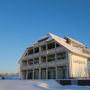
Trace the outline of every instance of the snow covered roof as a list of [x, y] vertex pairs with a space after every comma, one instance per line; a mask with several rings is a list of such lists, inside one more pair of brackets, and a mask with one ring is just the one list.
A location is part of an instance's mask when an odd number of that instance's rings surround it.
[[73, 39], [67, 36], [63, 38], [70, 40], [70, 42], [72, 42], [76, 43], [81, 46], [84, 47], [86, 46], [80, 42]]
[[71, 45], [67, 43], [61, 38], [53, 34], [49, 33], [50, 36], [59, 44], [63, 46], [70, 51], [77, 54], [82, 55], [86, 57], [90, 57], [90, 55], [85, 53], [81, 51], [77, 48], [76, 48]]

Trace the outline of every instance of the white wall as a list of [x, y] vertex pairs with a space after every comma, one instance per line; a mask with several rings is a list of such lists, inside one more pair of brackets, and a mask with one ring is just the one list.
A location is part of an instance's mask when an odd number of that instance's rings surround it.
[[70, 59], [70, 67], [71, 71], [70, 69], [71, 73], [71, 77], [77, 78], [75, 77], [79, 78], [82, 77], [80, 78], [87, 77], [88, 77], [88, 70], [87, 66], [88, 68], [87, 63], [88, 58], [80, 56], [75, 54], [71, 54]]

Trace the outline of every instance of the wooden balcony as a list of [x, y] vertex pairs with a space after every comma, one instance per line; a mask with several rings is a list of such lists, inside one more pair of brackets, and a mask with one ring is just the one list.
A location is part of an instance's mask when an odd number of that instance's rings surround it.
[[56, 60], [56, 65], [58, 66], [62, 66], [68, 64], [68, 60], [64, 59], [60, 60]]
[[46, 61], [45, 63], [41, 63], [40, 66], [40, 68], [46, 68], [47, 64]]
[[47, 62], [47, 66], [50, 67], [55, 67], [55, 61], [50, 61], [52, 62]]
[[27, 70], [28, 66], [27, 68], [27, 65], [22, 65], [22, 70]]
[[47, 54], [51, 54], [55, 53], [55, 48], [51, 49], [49, 49], [47, 50]]

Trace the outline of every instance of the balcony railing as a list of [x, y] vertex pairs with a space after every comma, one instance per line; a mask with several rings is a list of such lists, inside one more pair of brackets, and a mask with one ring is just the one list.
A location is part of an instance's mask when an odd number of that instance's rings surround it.
[[56, 64], [60, 66], [61, 64], [61, 66], [64, 65], [68, 64], [68, 60], [67, 59], [64, 59], [60, 60], [56, 60]]
[[51, 61], [53, 62], [47, 62], [47, 66], [50, 67], [56, 66], [55, 65], [55, 61]]
[[27, 65], [23, 65], [22, 68], [22, 70], [27, 70]]

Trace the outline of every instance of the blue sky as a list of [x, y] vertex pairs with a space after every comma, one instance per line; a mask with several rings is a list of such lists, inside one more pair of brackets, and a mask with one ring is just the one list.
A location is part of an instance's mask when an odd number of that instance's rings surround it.
[[0, 0], [0, 73], [16, 73], [18, 69], [18, 62], [23, 53], [26, 48], [26, 47], [30, 46], [33, 42], [49, 32], [58, 35], [62, 37], [67, 36], [69, 36], [83, 43], [88, 47], [90, 48], [90, 7], [90, 0]]

